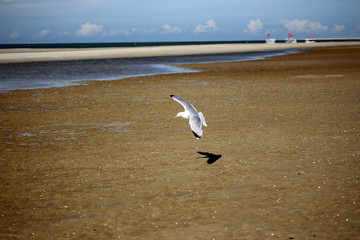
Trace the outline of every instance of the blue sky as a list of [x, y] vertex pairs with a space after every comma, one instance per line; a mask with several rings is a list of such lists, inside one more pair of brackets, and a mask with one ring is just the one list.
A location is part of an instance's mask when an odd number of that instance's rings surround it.
[[228, 40], [252, 40], [265, 39], [268, 32], [276, 39], [285, 39], [288, 32], [292, 33], [294, 38], [305, 38], [310, 34], [318, 38], [355, 37], [360, 37], [360, 1], [356, 0], [224, 0], [100, 0], [62, 0], [58, 1], [38, 0], [0, 0], [0, 43], [52, 43], [75, 42], [118, 42], [163, 41], [205, 41]]

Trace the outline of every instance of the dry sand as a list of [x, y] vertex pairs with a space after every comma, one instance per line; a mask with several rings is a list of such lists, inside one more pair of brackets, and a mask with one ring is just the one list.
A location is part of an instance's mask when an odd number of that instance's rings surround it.
[[355, 45], [359, 46], [360, 42], [325, 42], [321, 43], [307, 43], [287, 44], [283, 43], [275, 44], [222, 44], [200, 45], [163, 46], [149, 47], [134, 47], [112, 48], [77, 49], [0, 49], [0, 63], [23, 62], [41, 61], [60, 60], [98, 59], [111, 58], [141, 57], [158, 56], [184, 55], [203, 54], [230, 53], [236, 52], [259, 51], [266, 51], [288, 49], [312, 48], [325, 47], [353, 46]]
[[[0, 94], [1, 132], [1, 172], [0, 239], [250, 239], [356, 239], [360, 234], [360, 51], [359, 46], [308, 50], [300, 53], [246, 62], [202, 64], [187, 66], [204, 70], [203, 72], [142, 77], [114, 81], [90, 82], [88, 86], [75, 86], [60, 88], [14, 91]], [[189, 100], [204, 113], [208, 124], [202, 140], [195, 140], [186, 121], [172, 119], [182, 107], [169, 97], [170, 92]], [[202, 157], [198, 151], [222, 156], [214, 162]]]

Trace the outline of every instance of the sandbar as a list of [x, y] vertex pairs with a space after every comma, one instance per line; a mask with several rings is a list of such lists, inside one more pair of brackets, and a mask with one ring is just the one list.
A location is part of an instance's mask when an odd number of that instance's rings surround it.
[[58, 49], [0, 49], [0, 63], [24, 62], [45, 61], [59, 61], [70, 60], [93, 59], [116, 58], [150, 57], [157, 56], [186, 55], [206, 54], [227, 53], [255, 51], [267, 51], [287, 49], [300, 49], [326, 47], [353, 46], [360, 45], [360, 42], [324, 42], [320, 43], [301, 43], [289, 44], [285, 43], [271, 44], [220, 44], [198, 45], [161, 46], [149, 47], [134, 47], [112, 48]]

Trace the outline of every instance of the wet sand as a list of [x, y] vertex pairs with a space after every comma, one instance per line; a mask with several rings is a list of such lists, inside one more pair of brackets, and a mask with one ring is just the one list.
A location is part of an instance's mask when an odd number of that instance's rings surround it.
[[258, 43], [260, 44], [220, 44], [198, 45], [159, 46], [151, 47], [131, 47], [109, 48], [85, 48], [63, 49], [0, 49], [0, 63], [24, 62], [43, 61], [56, 61], [69, 60], [92, 59], [121, 58], [144, 57], [164, 56], [183, 55], [209, 54], [226, 53], [246, 52], [253, 51], [270, 51], [288, 49], [300, 49], [326, 47], [353, 46], [359, 46], [360, 42], [321, 42], [319, 43], [304, 43], [288, 44], [284, 43], [270, 44]]
[[[360, 234], [360, 76], [360, 47], [310, 49], [300, 53], [247, 62], [201, 64], [186, 66], [204, 70], [202, 72], [152, 76], [110, 81], [90, 82], [86, 86], [0, 92], [1, 140], [1, 172], [0, 239], [250, 239], [356, 239]], [[183, 108], [168, 96], [172, 93], [189, 100], [204, 114], [209, 126], [204, 129], [203, 139], [197, 141], [190, 131], [186, 120], [172, 118]], [[203, 152], [222, 156], [217, 159], [209, 159], [196, 152]]]

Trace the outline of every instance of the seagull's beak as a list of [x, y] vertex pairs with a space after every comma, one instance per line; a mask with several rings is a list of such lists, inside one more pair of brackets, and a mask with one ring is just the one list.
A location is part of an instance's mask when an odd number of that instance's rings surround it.
[[174, 119], [178, 117], [177, 114], [174, 118]]

